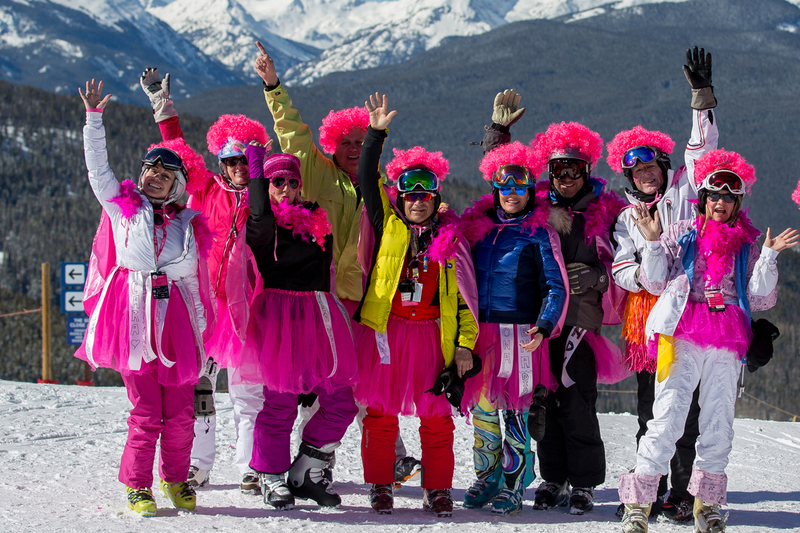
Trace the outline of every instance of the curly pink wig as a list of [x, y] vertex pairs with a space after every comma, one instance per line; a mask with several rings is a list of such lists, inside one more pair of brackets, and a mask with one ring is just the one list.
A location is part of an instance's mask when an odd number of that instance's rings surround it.
[[622, 158], [627, 151], [638, 146], [647, 146], [658, 149], [665, 154], [671, 154], [674, 148], [675, 143], [670, 136], [658, 131], [650, 131], [645, 129], [639, 125], [630, 130], [620, 131], [606, 147], [608, 153], [607, 160], [608, 165], [615, 171], [619, 173], [624, 172], [621, 163]]
[[799, 180], [796, 188], [792, 195], [792, 199], [798, 206], [799, 209], [800, 207], [800, 180]]
[[525, 145], [518, 141], [498, 146], [485, 155], [480, 164], [479, 169], [483, 174], [483, 178], [491, 182], [493, 174], [497, 171], [499, 167], [506, 165], [518, 165], [526, 168], [530, 171], [534, 181], [544, 169], [546, 164], [542, 159], [537, 157], [534, 151], [531, 147]]
[[551, 124], [545, 132], [537, 135], [531, 142], [537, 156], [546, 163], [553, 154], [563, 153], [567, 151], [577, 152], [593, 165], [597, 163], [602, 154], [603, 142], [599, 134], [576, 122], [563, 122]]
[[708, 174], [714, 171], [721, 170], [727, 170], [736, 174], [742, 179], [746, 186], [749, 195], [752, 187], [756, 180], [755, 169], [742, 156], [735, 152], [719, 149], [710, 152], [701, 157], [695, 164], [694, 174], [695, 184], [700, 186]]
[[213, 178], [213, 174], [207, 170], [203, 158], [188, 145], [183, 138], [177, 138], [152, 145], [146, 151], [159, 147], [167, 148], [177, 153], [181, 158], [183, 164], [187, 172], [186, 181], [186, 192], [190, 195], [200, 191], [206, 184], [208, 180]]
[[355, 107], [334, 112], [332, 109], [322, 121], [322, 124], [319, 129], [320, 135], [320, 144], [326, 154], [334, 154], [338, 145], [342, 138], [357, 129], [366, 129], [370, 122], [368, 111], [362, 107]]
[[232, 141], [246, 145], [251, 141], [255, 141], [263, 145], [268, 144], [268, 137], [264, 126], [259, 122], [242, 115], [233, 115], [227, 114], [219, 117], [217, 121], [211, 126], [207, 134], [207, 141], [208, 149], [213, 155], [218, 156], [221, 150]]
[[394, 157], [390, 163], [386, 166], [386, 171], [387, 175], [393, 182], [397, 181], [402, 173], [408, 170], [417, 169], [425, 169], [434, 173], [438, 177], [440, 181], [443, 181], [449, 172], [449, 163], [443, 156], [442, 152], [429, 152], [420, 146], [417, 146], [405, 151], [393, 148]]

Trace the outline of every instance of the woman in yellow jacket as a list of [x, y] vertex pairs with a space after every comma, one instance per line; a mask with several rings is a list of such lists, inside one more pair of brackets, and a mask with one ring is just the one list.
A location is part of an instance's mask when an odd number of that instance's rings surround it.
[[449, 165], [440, 152], [431, 153], [418, 146], [407, 151], [395, 150], [395, 159], [385, 168], [398, 193], [397, 209], [393, 208], [381, 182], [379, 163], [387, 128], [397, 111], [388, 111], [386, 96], [375, 94], [366, 105], [371, 117], [358, 168], [358, 177], [374, 236], [373, 252], [367, 288], [354, 318], [375, 330], [375, 335], [364, 335], [357, 350], [360, 358], [360, 384], [355, 387], [356, 400], [368, 407], [362, 437], [362, 457], [366, 482], [373, 484], [370, 496], [371, 507], [381, 514], [391, 514], [393, 506], [394, 445], [398, 432], [398, 414], [420, 417], [424, 497], [422, 506], [442, 517], [452, 515], [451, 489], [454, 465], [452, 408], [444, 397], [424, 393], [432, 388], [438, 373], [454, 364], [460, 377], [472, 367], [472, 352], [477, 336], [477, 291], [469, 246], [460, 229], [458, 218], [450, 212], [436, 214], [440, 203], [439, 182], [446, 176]]

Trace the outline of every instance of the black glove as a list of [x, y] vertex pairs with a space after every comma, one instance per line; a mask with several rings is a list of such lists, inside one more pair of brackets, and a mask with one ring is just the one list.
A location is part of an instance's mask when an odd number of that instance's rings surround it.
[[569, 283], [570, 294], [581, 295], [597, 285], [606, 281], [605, 274], [599, 274], [597, 269], [591, 266], [581, 263], [569, 263], [566, 267]]
[[535, 388], [528, 416], [528, 430], [531, 437], [534, 441], [539, 442], [544, 438], [546, 422], [546, 412], [545, 399], [547, 392], [546, 386], [539, 384]]
[[748, 372], [752, 373], [769, 362], [773, 356], [773, 343], [778, 337], [780, 333], [777, 327], [765, 319], [762, 318], [756, 321], [751, 321], [752, 330], [754, 335], [746, 354]]
[[482, 361], [477, 355], [473, 353], [473, 366], [469, 371], [464, 374], [463, 378], [458, 376], [458, 372], [455, 364], [453, 364], [443, 370], [437, 377], [432, 388], [423, 392], [435, 394], [437, 396], [444, 394], [449, 403], [458, 409], [459, 413], [463, 414], [460, 409], [465, 389], [465, 380], [480, 374], [482, 367]]
[[305, 394], [298, 394], [298, 405], [305, 408], [309, 408], [313, 406], [313, 405], [317, 399], [318, 395], [314, 393], [309, 393]]
[[712, 87], [712, 57], [710, 53], [706, 54], [704, 49], [696, 46], [692, 49], [687, 49], [686, 54], [686, 63], [683, 67], [684, 73], [693, 90]]

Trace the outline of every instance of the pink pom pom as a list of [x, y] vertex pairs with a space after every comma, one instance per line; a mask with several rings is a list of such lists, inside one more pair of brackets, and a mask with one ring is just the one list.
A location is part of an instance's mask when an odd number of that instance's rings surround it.
[[800, 181], [799, 179], [797, 187], [793, 193], [792, 196], [792, 200], [797, 204], [799, 209], [800, 209]]
[[322, 124], [319, 129], [320, 135], [320, 144], [326, 154], [334, 154], [338, 145], [342, 138], [357, 129], [366, 129], [369, 125], [369, 113], [364, 107], [355, 107], [334, 112], [332, 109], [327, 116], [322, 120]]
[[443, 182], [449, 171], [449, 162], [443, 156], [442, 152], [429, 152], [419, 145], [408, 150], [403, 151], [396, 148], [393, 150], [394, 156], [392, 160], [386, 167], [386, 171], [387, 175], [391, 181], [396, 182], [402, 173], [408, 170], [417, 169], [425, 169], [434, 173]]
[[183, 138], [175, 138], [175, 139], [164, 141], [160, 143], [151, 145], [148, 149], [149, 151], [157, 147], [165, 147], [175, 152], [181, 157], [183, 164], [187, 171], [187, 177], [186, 192], [190, 195], [200, 191], [204, 188], [209, 179], [213, 179], [213, 174], [207, 170], [203, 158], [186, 143]]
[[230, 140], [234, 140], [246, 145], [251, 141], [255, 141], [265, 146], [269, 140], [264, 126], [259, 122], [242, 115], [233, 115], [227, 114], [219, 117], [217, 121], [211, 126], [207, 134], [207, 143], [208, 149], [214, 156], [218, 155], [220, 151]]
[[483, 174], [483, 178], [488, 181], [491, 181], [494, 174], [500, 166], [509, 165], [518, 165], [527, 168], [531, 173], [534, 181], [545, 168], [547, 162], [537, 157], [533, 149], [517, 141], [515, 142], [498, 146], [485, 155], [480, 164], [479, 169]]
[[546, 163], [553, 153], [562, 153], [568, 149], [578, 152], [593, 164], [599, 160], [602, 154], [603, 142], [599, 134], [581, 124], [574, 122], [567, 123], [563, 122], [551, 124], [545, 132], [539, 134], [531, 142], [537, 156]]
[[122, 215], [125, 219], [129, 219], [138, 212], [142, 205], [143, 201], [142, 196], [134, 192], [136, 189], [136, 185], [130, 180], [124, 180], [120, 185], [120, 193], [109, 201], [115, 204], [120, 208]]
[[742, 179], [746, 186], [749, 195], [752, 187], [756, 180], [755, 169], [742, 156], [735, 152], [719, 149], [708, 153], [701, 157], [695, 164], [694, 174], [695, 184], [700, 186], [708, 174], [714, 171], [721, 170], [728, 170], [736, 174]]
[[608, 153], [607, 160], [608, 165], [616, 172], [623, 173], [623, 168], [621, 165], [621, 160], [625, 153], [632, 148], [640, 146], [647, 146], [659, 149], [662, 153], [671, 154], [674, 148], [675, 143], [670, 136], [658, 131], [650, 131], [645, 129], [641, 126], [637, 126], [632, 129], [623, 131], [617, 134], [612, 141], [607, 144], [606, 147]]

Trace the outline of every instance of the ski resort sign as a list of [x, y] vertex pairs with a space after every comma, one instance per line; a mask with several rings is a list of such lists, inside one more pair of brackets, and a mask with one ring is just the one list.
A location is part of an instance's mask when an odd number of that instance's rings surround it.
[[83, 307], [83, 289], [86, 282], [88, 263], [82, 262], [61, 262], [61, 295], [60, 299], [61, 313], [67, 315], [67, 344], [72, 345], [81, 345], [88, 322], [88, 318]]

